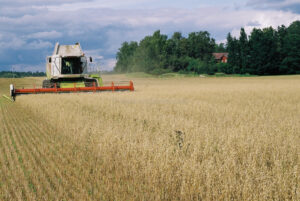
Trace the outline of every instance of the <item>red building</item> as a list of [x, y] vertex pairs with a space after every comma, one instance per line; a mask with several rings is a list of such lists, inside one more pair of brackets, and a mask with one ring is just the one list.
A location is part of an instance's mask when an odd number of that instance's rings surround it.
[[228, 53], [213, 53], [213, 55], [216, 61], [219, 62], [223, 63], [227, 63], [228, 57]]

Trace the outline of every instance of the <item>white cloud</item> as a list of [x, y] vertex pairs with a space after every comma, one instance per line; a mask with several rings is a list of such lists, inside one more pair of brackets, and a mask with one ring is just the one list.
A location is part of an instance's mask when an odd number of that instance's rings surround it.
[[239, 27], [234, 28], [231, 32], [233, 36], [238, 37], [239, 37], [240, 33], [240, 27], [244, 27], [245, 30], [247, 34], [250, 34], [254, 27], [255, 28], [264, 28], [272, 26], [274, 28], [276, 28], [281, 25], [289, 26], [290, 23], [297, 20], [300, 20], [300, 15], [289, 12], [281, 11], [263, 11], [265, 12], [252, 11], [253, 14], [252, 17], [253, 24], [251, 23], [244, 24], [243, 26]]
[[253, 7], [259, 9], [271, 9], [282, 10], [286, 10], [291, 11], [295, 13], [300, 13], [300, 1], [298, 0], [249, 0], [247, 3], [248, 6]]
[[87, 57], [91, 57], [93, 58], [93, 62], [99, 62], [104, 59], [104, 56], [100, 53], [104, 51], [101, 49], [94, 49], [90, 50], [83, 50], [85, 54]]
[[52, 43], [48, 42], [49, 41], [45, 41], [37, 40], [39, 41], [34, 41], [29, 43], [24, 46], [25, 49], [45, 49], [53, 46]]
[[281, 7], [288, 6], [296, 4], [298, 4], [300, 3], [299, 0], [249, 0], [247, 3], [247, 5], [254, 6], [262, 7], [266, 7], [266, 6], [279, 8]]
[[14, 71], [28, 72], [29, 71], [34, 72], [38, 71], [41, 72], [45, 72], [45, 64], [32, 65], [24, 64], [14, 64], [16, 65], [11, 65], [11, 69]]
[[143, 5], [143, 3], [151, 4], [151, 2], [155, 3], [157, 1], [153, 0], [138, 0], [140, 1], [132, 0], [94, 0], [90, 2], [83, 1], [73, 2], [68, 2], [64, 3], [61, 5], [55, 5], [45, 6], [51, 11], [77, 11], [85, 9], [85, 10], [99, 8], [108, 8], [117, 9], [132, 8], [137, 6], [135, 5]]
[[21, 50], [32, 50], [48, 48], [53, 46], [54, 45], [50, 42], [41, 40], [36, 40], [29, 42], [24, 39], [24, 37], [19, 37], [15, 35], [13, 35], [9, 37], [2, 37], [2, 40], [0, 40], [0, 50], [5, 51], [6, 49]]
[[116, 64], [116, 59], [107, 59], [102, 61], [103, 65], [104, 66], [100, 66], [100, 69], [103, 71], [112, 71]]
[[31, 34], [30, 33], [27, 37], [29, 38], [38, 39], [47, 39], [60, 38], [62, 35], [63, 34], [54, 30], [52, 31], [38, 32]]
[[6, 38], [8, 37], [2, 37], [2, 40], [0, 42], [0, 50], [11, 49], [20, 49], [24, 47], [26, 43], [27, 42], [22, 39], [17, 37], [18, 36], [13, 35], [10, 38], [10, 40]]
[[226, 44], [227, 43], [227, 39], [223, 39], [221, 40], [217, 40], [216, 43], [218, 44], [222, 44], [220, 43]]
[[52, 1], [44, 0], [25, 0], [0, 0], [0, 3], [2, 3], [6, 5], [20, 5], [18, 6], [27, 5], [53, 5], [51, 4], [57, 5], [69, 3], [73, 3], [85, 1], [88, 2], [92, 0], [50, 0]]
[[92, 50], [87, 50], [83, 51], [85, 52], [85, 55], [93, 57], [95, 59], [100, 59], [98, 60], [105, 58], [101, 55], [101, 51], [102, 52], [104, 51], [101, 49], [94, 49]]

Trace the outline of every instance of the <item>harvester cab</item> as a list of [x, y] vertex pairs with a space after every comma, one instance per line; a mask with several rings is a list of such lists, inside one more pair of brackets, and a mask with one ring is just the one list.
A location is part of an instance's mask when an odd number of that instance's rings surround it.
[[42, 84], [42, 88], [28, 88], [16, 89], [14, 85], [10, 84], [10, 95], [14, 101], [17, 95], [26, 94], [53, 93], [61, 93], [84, 92], [114, 91], [134, 91], [133, 82], [131, 81], [125, 81], [118, 83], [110, 82], [110, 85], [104, 85], [99, 73], [89, 73], [88, 70], [89, 62], [93, 62], [91, 57], [87, 58], [81, 48], [79, 42], [74, 45], [61, 45], [58, 43], [56, 43], [52, 56], [46, 57], [46, 73], [47, 77]]

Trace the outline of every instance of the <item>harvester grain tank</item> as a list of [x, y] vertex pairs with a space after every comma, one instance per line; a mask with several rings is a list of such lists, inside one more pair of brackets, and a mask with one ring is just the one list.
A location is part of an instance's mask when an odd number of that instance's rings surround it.
[[14, 101], [17, 95], [26, 94], [51, 93], [59, 93], [82, 92], [87, 92], [110, 91], [121, 91], [128, 90], [133, 91], [134, 89], [132, 81], [130, 81], [128, 85], [120, 84], [122, 85], [113, 82], [112, 81], [110, 85], [106, 86], [103, 85], [102, 79], [99, 74], [95, 73], [88, 73], [88, 66], [89, 62], [93, 62], [91, 57], [87, 58], [81, 48], [79, 42], [74, 45], [61, 45], [58, 43], [56, 43], [52, 56], [48, 56], [46, 59], [46, 71], [47, 79], [44, 80], [42, 84], [42, 88], [16, 89], [11, 83], [10, 88], [10, 94]]

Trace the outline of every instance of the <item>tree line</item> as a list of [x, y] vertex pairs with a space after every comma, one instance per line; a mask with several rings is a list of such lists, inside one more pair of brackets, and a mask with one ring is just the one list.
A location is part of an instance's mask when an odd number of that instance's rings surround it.
[[154, 74], [158, 74], [170, 72], [198, 71], [202, 69], [206, 71], [206, 68], [212, 64], [212, 54], [216, 48], [216, 44], [214, 39], [210, 37], [210, 35], [207, 31], [195, 32], [189, 34], [186, 39], [180, 32], [175, 32], [170, 39], [165, 35], [161, 34], [159, 30], [151, 36], [147, 36], [138, 43], [136, 42], [124, 42], [119, 50], [117, 54], [117, 62], [114, 70], [117, 72], [145, 72]]
[[0, 78], [14, 78], [31, 77], [43, 77], [47, 75], [43, 72], [30, 72], [32, 71], [24, 72], [19, 72], [5, 71], [1, 71], [0, 74]]
[[[226, 44], [217, 44], [207, 31], [193, 32], [188, 34], [188, 37], [184, 37], [180, 32], [175, 32], [169, 39], [167, 35], [161, 34], [159, 30], [154, 32], [152, 36], [147, 36], [139, 42], [124, 42], [118, 51], [116, 56], [117, 62], [114, 71], [119, 73], [138, 72], [145, 72], [153, 74], [159, 74], [171, 72], [175, 72], [204, 74], [212, 74], [219, 72], [230, 74], [251, 74], [262, 75], [291, 74], [300, 73], [300, 21], [295, 21], [289, 27], [281, 26], [276, 29], [270, 27], [262, 29], [254, 28], [248, 37], [243, 27], [241, 29], [239, 38], [233, 37], [228, 33]], [[217, 63], [212, 55], [215, 52], [228, 52], [228, 63]]]
[[228, 59], [229, 68], [225, 70], [225, 73], [239, 73], [243, 74], [246, 73], [260, 75], [294, 74], [300, 74], [300, 21], [295, 21], [288, 27], [283, 26], [285, 25], [280, 26], [276, 29], [270, 27], [262, 29], [258, 29], [254, 28], [249, 36], [245, 32], [243, 28], [241, 29], [239, 38], [235, 38], [228, 34], [227, 39], [227, 50], [229, 54]]

